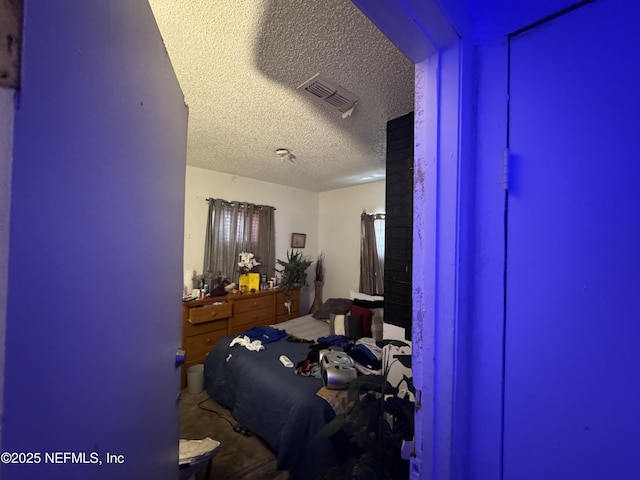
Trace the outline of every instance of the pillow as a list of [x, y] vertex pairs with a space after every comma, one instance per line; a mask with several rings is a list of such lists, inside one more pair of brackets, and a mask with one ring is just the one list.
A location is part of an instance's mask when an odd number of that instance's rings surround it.
[[357, 340], [363, 337], [362, 322], [360, 315], [338, 314], [331, 314], [330, 316], [330, 335], [343, 335], [351, 340]]
[[371, 328], [371, 333], [372, 331], [371, 337], [377, 340], [382, 340], [383, 336], [384, 312], [384, 308], [373, 308], [371, 310], [373, 314]]
[[352, 299], [338, 298], [330, 298], [320, 306], [316, 312], [312, 314], [312, 317], [319, 320], [329, 320], [332, 313], [337, 314], [346, 314], [349, 310], [352, 303]]
[[384, 301], [380, 300], [370, 301], [371, 300], [354, 299], [352, 302], [353, 305], [357, 305], [366, 308], [371, 309], [380, 308], [384, 308]]
[[372, 323], [373, 313], [370, 309], [360, 306], [352, 304], [349, 311], [351, 315], [360, 316], [362, 325], [362, 336], [367, 337], [372, 337]]
[[370, 300], [368, 301], [380, 300], [384, 300], [384, 296], [374, 296], [363, 293], [350, 290], [350, 294], [349, 295], [351, 299]]

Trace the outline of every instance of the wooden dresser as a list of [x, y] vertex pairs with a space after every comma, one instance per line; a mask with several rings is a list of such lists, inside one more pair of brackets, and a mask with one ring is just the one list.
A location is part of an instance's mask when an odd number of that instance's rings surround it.
[[291, 292], [291, 305], [289, 314], [284, 303], [284, 292], [278, 289], [272, 289], [254, 293], [242, 294], [232, 294], [187, 302], [183, 302], [182, 335], [182, 347], [186, 352], [186, 361], [181, 374], [181, 388], [186, 388], [186, 369], [192, 365], [203, 363], [209, 351], [217, 341], [228, 335], [241, 333], [255, 326], [271, 325], [285, 321], [299, 316], [300, 308], [300, 293], [298, 289]]

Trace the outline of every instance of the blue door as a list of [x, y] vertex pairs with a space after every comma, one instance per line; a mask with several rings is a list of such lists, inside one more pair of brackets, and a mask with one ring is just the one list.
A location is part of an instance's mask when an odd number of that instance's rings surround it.
[[121, 0], [52, 0], [44, 2], [26, 2], [23, 28], [22, 81], [15, 112], [7, 303], [2, 431], [2, 479], [176, 479], [178, 475], [179, 373], [174, 364], [180, 338], [187, 109], [148, 2]]
[[640, 59], [637, 27], [640, 16], [635, 1], [601, 0], [561, 15], [510, 38], [510, 92], [509, 145], [511, 153], [511, 186], [508, 197], [504, 418], [504, 478], [509, 480], [640, 479], [640, 223]]

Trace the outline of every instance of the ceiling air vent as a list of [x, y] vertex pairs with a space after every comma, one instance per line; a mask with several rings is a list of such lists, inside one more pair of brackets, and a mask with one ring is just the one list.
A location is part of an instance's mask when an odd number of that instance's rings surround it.
[[329, 104], [338, 110], [343, 113], [343, 117], [350, 115], [354, 107], [359, 101], [358, 97], [341, 86], [318, 73], [302, 84], [297, 88], [304, 90], [314, 97], [323, 101]]

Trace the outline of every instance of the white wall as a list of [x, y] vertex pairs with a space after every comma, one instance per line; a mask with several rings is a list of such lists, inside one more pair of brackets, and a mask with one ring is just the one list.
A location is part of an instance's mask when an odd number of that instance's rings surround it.
[[[4, 396], [4, 367], [7, 288], [7, 279], [9, 230], [10, 218], [11, 182], [13, 139], [14, 109], [14, 90], [0, 88], [0, 221], [0, 419], [3, 413], [2, 400]], [[0, 421], [0, 438], [1, 438], [2, 425]]]
[[360, 216], [364, 209], [369, 212], [385, 212], [385, 181], [379, 181], [356, 186], [320, 193], [319, 223], [320, 249], [325, 255], [325, 282], [323, 290], [323, 300], [339, 297], [347, 297], [350, 290], [358, 290], [359, 283], [360, 253]]
[[[318, 253], [318, 233], [319, 229], [318, 208], [319, 197], [318, 193], [194, 167], [187, 167], [186, 177], [184, 269], [202, 273], [203, 263], [206, 220], [208, 209], [206, 198], [222, 198], [229, 201], [242, 201], [272, 206], [276, 208], [275, 220], [276, 226], [276, 259], [284, 259], [291, 243], [291, 236], [293, 232], [306, 234], [306, 247], [299, 250], [307, 257], [314, 261]], [[307, 312], [314, 289], [309, 288], [301, 292], [301, 312]], [[313, 284], [313, 269], [309, 268], [309, 284]]]
[[[360, 221], [361, 211], [380, 212], [385, 211], [385, 182], [381, 181], [320, 193], [280, 185], [188, 166], [186, 176], [184, 269], [202, 273], [207, 209], [206, 198], [211, 197], [270, 205], [276, 207], [276, 258], [284, 258], [290, 246], [292, 232], [307, 233], [306, 247], [300, 251], [314, 262], [320, 252], [325, 253], [325, 283], [322, 296], [324, 300], [333, 297], [346, 297], [350, 289], [357, 290], [359, 281]], [[314, 297], [313, 285], [314, 271], [312, 266], [309, 270], [309, 288], [303, 291], [301, 297], [301, 313], [306, 313]]]

